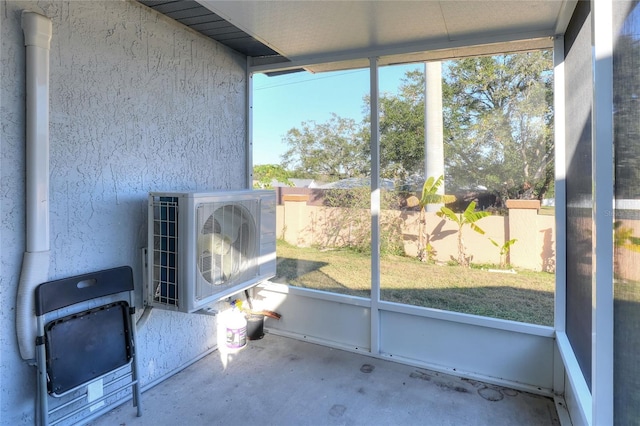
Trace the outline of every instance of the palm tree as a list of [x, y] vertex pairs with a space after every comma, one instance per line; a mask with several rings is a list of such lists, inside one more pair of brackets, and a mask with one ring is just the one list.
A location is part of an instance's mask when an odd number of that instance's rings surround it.
[[435, 213], [440, 217], [453, 221], [458, 225], [458, 263], [463, 266], [469, 266], [469, 259], [465, 256], [464, 249], [464, 245], [462, 235], [462, 230], [465, 225], [469, 225], [471, 229], [484, 236], [485, 232], [475, 223], [479, 220], [491, 214], [489, 212], [481, 211], [475, 212], [476, 203], [473, 200], [467, 207], [463, 213], [457, 214], [447, 207], [441, 207], [440, 211]]
[[429, 240], [429, 236], [426, 230], [426, 215], [427, 205], [432, 204], [441, 204], [453, 202], [456, 200], [455, 196], [439, 194], [438, 191], [441, 186], [444, 182], [444, 176], [442, 175], [436, 179], [434, 176], [428, 178], [424, 183], [420, 199], [418, 203], [420, 210], [420, 214], [418, 236], [418, 257], [421, 261], [425, 261], [429, 260], [429, 254], [432, 250]]

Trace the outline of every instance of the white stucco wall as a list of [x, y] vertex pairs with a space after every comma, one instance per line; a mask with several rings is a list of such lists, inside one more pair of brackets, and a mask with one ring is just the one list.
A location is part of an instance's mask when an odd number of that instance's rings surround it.
[[[146, 244], [146, 197], [149, 190], [240, 189], [245, 183], [245, 57], [228, 49], [133, 1], [0, 1], [1, 31], [1, 173], [0, 368], [0, 424], [34, 424], [35, 370], [20, 359], [15, 330], [15, 301], [25, 241], [24, 41], [20, 23], [21, 10], [28, 9], [52, 18], [50, 103], [51, 249], [50, 280], [122, 265], [132, 265], [140, 298], [142, 285], [141, 250]], [[199, 356], [215, 344], [215, 318], [154, 310], [145, 326], [138, 333], [142, 384], [153, 382]]]

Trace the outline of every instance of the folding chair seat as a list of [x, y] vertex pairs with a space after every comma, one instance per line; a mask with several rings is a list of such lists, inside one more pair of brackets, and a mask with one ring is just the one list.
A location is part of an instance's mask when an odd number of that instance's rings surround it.
[[137, 416], [141, 415], [140, 393], [135, 343], [134, 288], [131, 267], [125, 266], [43, 283], [35, 289], [35, 303], [37, 326], [36, 350], [38, 414], [37, 419], [41, 425], [87, 422], [103, 414], [130, 397], [137, 408]]

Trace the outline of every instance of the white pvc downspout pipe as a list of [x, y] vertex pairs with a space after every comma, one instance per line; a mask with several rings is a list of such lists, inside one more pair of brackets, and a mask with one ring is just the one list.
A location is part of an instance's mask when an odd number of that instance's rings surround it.
[[35, 360], [36, 325], [34, 291], [39, 284], [47, 281], [50, 259], [49, 204], [49, 56], [52, 33], [52, 23], [50, 19], [34, 12], [22, 11], [22, 26], [25, 38], [26, 54], [26, 241], [21, 274], [18, 288], [16, 308], [16, 330], [19, 349], [23, 360]]

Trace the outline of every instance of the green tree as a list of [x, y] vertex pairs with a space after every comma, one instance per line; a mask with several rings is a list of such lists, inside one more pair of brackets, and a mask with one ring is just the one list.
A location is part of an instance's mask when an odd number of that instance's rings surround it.
[[271, 189], [273, 180], [292, 186], [291, 182], [288, 179], [292, 177], [290, 172], [280, 165], [272, 164], [267, 164], [263, 165], [256, 165], [253, 169], [253, 181], [254, 179], [253, 187], [257, 189]]
[[552, 90], [551, 51], [532, 52], [489, 57], [467, 58], [451, 62], [445, 73], [445, 87], [443, 91], [445, 128], [449, 130], [445, 135], [445, 154], [447, 174], [451, 176], [453, 187], [462, 188], [481, 184], [507, 198], [541, 198], [552, 189], [553, 177]]
[[[488, 57], [473, 57], [447, 62], [443, 67], [443, 105], [445, 164], [448, 191], [459, 190], [482, 185], [503, 198], [540, 198], [553, 191], [554, 172], [553, 161], [552, 107], [553, 103], [552, 80], [552, 59], [550, 50]], [[381, 176], [391, 178], [404, 178], [411, 175], [424, 173], [424, 73], [416, 70], [406, 73], [397, 93], [381, 95], [380, 102]]]
[[[475, 57], [446, 62], [443, 66], [443, 108], [446, 185], [448, 192], [455, 192], [481, 185], [502, 198], [541, 198], [553, 192], [554, 173], [553, 162], [554, 145], [552, 123], [552, 58], [550, 50], [496, 56]], [[368, 116], [360, 123], [333, 114], [326, 123], [303, 122], [300, 127], [291, 129], [283, 140], [290, 147], [283, 157], [283, 166], [300, 177], [333, 180], [370, 175], [369, 152]], [[397, 92], [380, 96], [380, 155], [381, 177], [402, 181], [414, 175], [424, 176], [424, 78], [423, 71], [415, 70], [406, 73]], [[365, 105], [370, 103], [365, 95]]]
[[424, 130], [424, 73], [417, 71], [409, 71], [402, 80], [398, 93], [394, 94], [385, 94], [380, 97], [380, 150], [381, 176], [385, 178], [405, 180], [407, 176], [415, 174], [422, 175], [424, 171], [424, 143], [425, 139]]
[[368, 129], [351, 118], [343, 118], [332, 113], [328, 122], [320, 123], [313, 121], [301, 123], [300, 128], [293, 128], [289, 130], [283, 141], [288, 145], [288, 149], [282, 157], [282, 166], [291, 171], [297, 177], [311, 178], [330, 181], [340, 180], [346, 178], [368, 176], [370, 172], [370, 162], [367, 154], [368, 144]]

